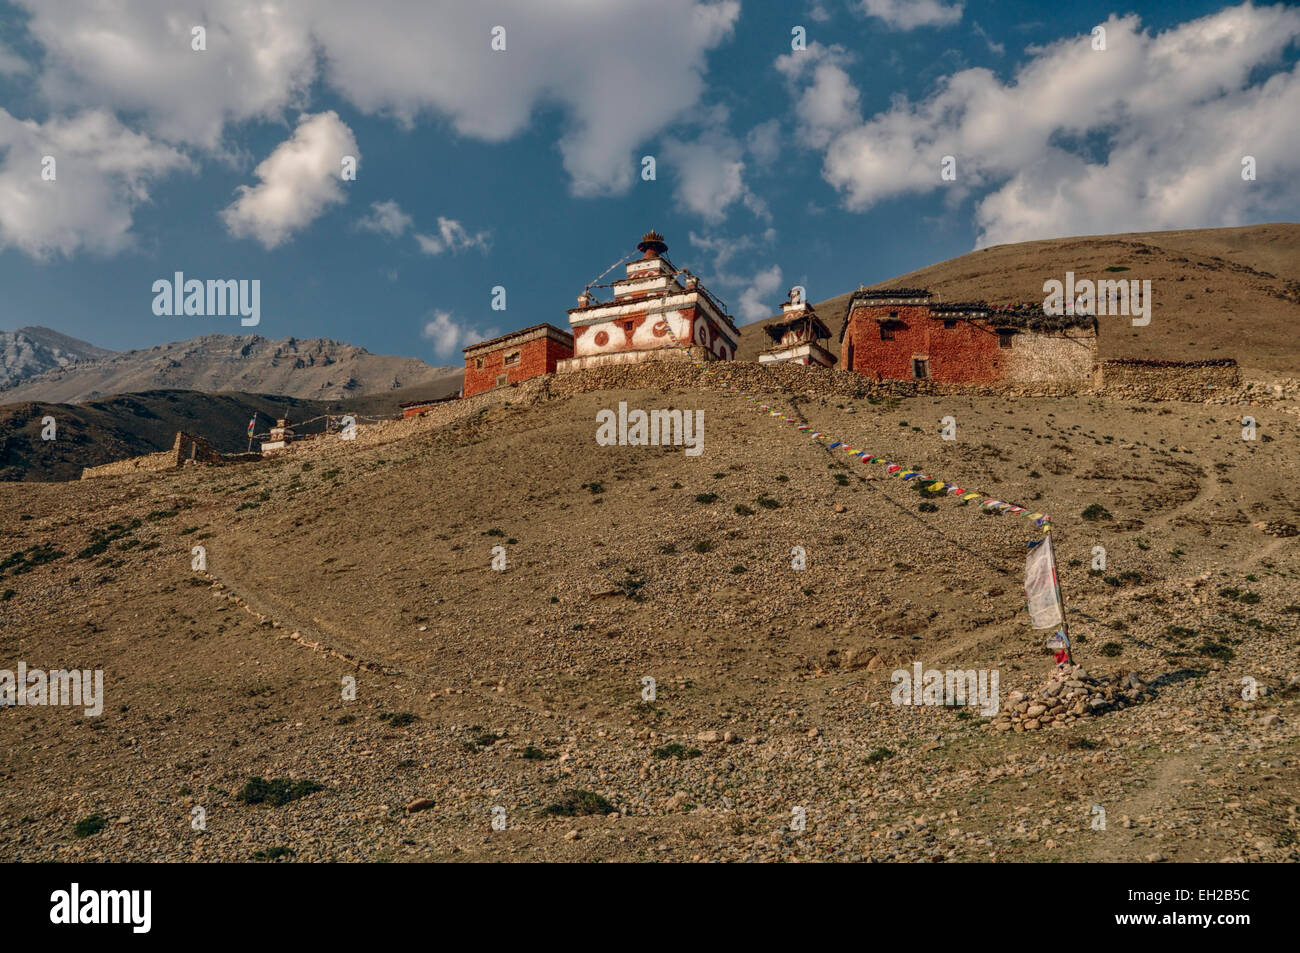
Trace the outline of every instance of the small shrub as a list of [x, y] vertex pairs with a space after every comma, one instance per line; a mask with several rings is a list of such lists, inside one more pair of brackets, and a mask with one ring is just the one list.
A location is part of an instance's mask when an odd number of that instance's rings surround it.
[[1093, 503], [1083, 510], [1081, 515], [1084, 520], [1091, 521], [1100, 521], [1113, 519], [1112, 515], [1101, 504]]
[[877, 747], [866, 756], [865, 761], [868, 764], [874, 764], [885, 760], [894, 755], [894, 752], [886, 747]]
[[107, 824], [107, 820], [102, 814], [96, 813], [79, 820], [74, 826], [73, 833], [78, 838], [83, 838], [95, 835], [104, 829]]
[[251, 805], [264, 803], [273, 806], [281, 806], [324, 789], [323, 785], [311, 780], [302, 780], [294, 781], [283, 777], [267, 781], [259, 777], [254, 777], [249, 780], [235, 797], [240, 802]]
[[388, 722], [391, 727], [404, 727], [419, 719], [414, 713], [406, 712], [393, 713], [385, 712], [379, 715], [379, 720]]
[[652, 753], [655, 758], [662, 759], [676, 758], [680, 760], [695, 758], [702, 755], [702, 751], [697, 748], [688, 748], [679, 743], [672, 743], [653, 749]]
[[745, 504], [736, 504], [734, 508], [735, 513], [740, 516], [750, 516], [755, 515], [756, 511]]
[[1117, 657], [1122, 654], [1123, 648], [1120, 643], [1113, 641], [1108, 641], [1099, 648], [1099, 653], [1104, 656], [1109, 657]]
[[609, 801], [594, 792], [577, 789], [569, 789], [555, 802], [543, 809], [546, 815], [571, 817], [597, 814], [600, 815], [613, 813], [616, 809]]
[[270, 862], [275, 862], [281, 859], [287, 859], [293, 857], [296, 853], [291, 847], [280, 845], [269, 849], [256, 851], [252, 856], [254, 860]]
[[717, 495], [712, 493], [701, 493], [696, 495], [695, 500], [697, 503], [706, 504], [710, 504], [714, 502], [718, 499]]

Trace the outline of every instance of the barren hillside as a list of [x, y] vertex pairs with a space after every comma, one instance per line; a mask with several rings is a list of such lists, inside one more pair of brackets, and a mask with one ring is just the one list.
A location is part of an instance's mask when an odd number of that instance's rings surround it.
[[[738, 397], [706, 387], [593, 393], [489, 411], [449, 427], [416, 418], [254, 464], [55, 485], [0, 484], [0, 647], [32, 667], [103, 667], [107, 699], [99, 719], [64, 708], [11, 708], [0, 721], [0, 842], [9, 859], [446, 859], [1297, 860], [1299, 690], [1296, 417], [1280, 404], [1254, 406], [1260, 439], [1241, 440], [1240, 407], [920, 397], [874, 404], [770, 396], [775, 407], [855, 445], [1051, 514], [1079, 661], [1098, 679], [1138, 677], [1130, 703], [1056, 730], [997, 732], [971, 709], [892, 705], [891, 670], [912, 666], [1000, 670], [1002, 693], [1041, 686], [1051, 666], [1019, 590], [1030, 521], [921, 496], [912, 485], [832, 451]], [[595, 445], [595, 414], [624, 400], [632, 407], [703, 409], [706, 447], [698, 458], [670, 448]], [[271, 781], [289, 803], [260, 800], [253, 777]], [[73, 837], [74, 824], [97, 815], [108, 823], [93, 836]], [[940, 440], [938, 419], [956, 417], [958, 440]], [[192, 546], [206, 547], [207, 571], [191, 569]], [[1097, 545], [1106, 548], [1107, 568], [1090, 573]], [[1268, 691], [1242, 701], [1246, 676]], [[194, 808], [206, 811], [206, 833], [190, 828]], [[792, 548], [806, 549], [807, 569], [792, 569]], [[356, 700], [343, 699], [344, 676], [356, 677]], [[1096, 830], [1094, 805], [1104, 806], [1110, 824]]]
[[[879, 286], [924, 287], [948, 301], [986, 300], [991, 303], [1044, 300], [1043, 283], [1052, 278], [1063, 281], [1068, 270], [1078, 278], [1151, 280], [1153, 304], [1151, 324], [1133, 328], [1127, 318], [1101, 317], [1100, 357], [1129, 357], [1174, 360], [1237, 359], [1248, 374], [1293, 374], [1300, 369], [1300, 273], [1300, 224], [1278, 223], [1231, 228], [1154, 232], [1058, 239], [994, 246], [880, 282]], [[838, 356], [838, 340], [850, 298], [844, 294], [815, 305], [833, 333], [832, 349]], [[764, 321], [743, 327], [739, 359], [752, 360], [771, 341], [759, 330]]]

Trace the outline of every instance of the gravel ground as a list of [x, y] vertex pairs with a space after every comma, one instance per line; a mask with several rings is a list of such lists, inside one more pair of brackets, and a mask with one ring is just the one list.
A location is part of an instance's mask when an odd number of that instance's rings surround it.
[[[253, 464], [60, 484], [0, 484], [0, 559], [13, 552], [0, 579], [0, 668], [103, 668], [106, 701], [98, 718], [69, 707], [11, 707], [0, 715], [0, 845], [11, 860], [871, 860], [875, 861], [1300, 860], [1300, 676], [1296, 408], [1119, 403], [1093, 399], [914, 398], [873, 403], [773, 396], [772, 404], [855, 446], [1050, 514], [1078, 661], [1098, 680], [1141, 679], [1140, 699], [1056, 729], [1001, 731], [970, 707], [894, 705], [890, 673], [899, 668], [998, 670], [1002, 694], [1042, 691], [1053, 665], [1026, 616], [1020, 579], [1032, 522], [938, 499], [931, 508], [913, 486], [824, 448], [727, 393], [673, 389], [581, 394], [530, 407], [498, 407], [446, 428], [417, 419]], [[595, 413], [623, 400], [631, 407], [704, 409], [706, 450], [595, 445]], [[283, 805], [240, 798], [251, 778], [314, 782]], [[1242, 412], [1259, 420], [1259, 440], [1241, 440]], [[956, 417], [957, 441], [940, 439], [942, 417]], [[192, 546], [206, 548], [207, 569], [192, 569]], [[806, 551], [807, 569], [791, 568], [795, 546]], [[489, 566], [499, 545], [507, 569]], [[1107, 568], [1090, 569], [1101, 545]]]

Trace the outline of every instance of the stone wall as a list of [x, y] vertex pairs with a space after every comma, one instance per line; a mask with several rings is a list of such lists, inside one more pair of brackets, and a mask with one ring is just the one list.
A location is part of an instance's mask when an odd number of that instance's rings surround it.
[[1084, 389], [1092, 388], [1097, 359], [1098, 336], [1089, 329], [1074, 328], [1056, 332], [1025, 331], [1011, 337], [1011, 348], [1006, 351], [1007, 380], [1019, 384], [1037, 384]]
[[1128, 359], [1115, 359], [1102, 362], [1100, 366], [1101, 387], [1106, 396], [1121, 399], [1203, 401], [1232, 394], [1241, 386], [1240, 370], [1232, 359], [1197, 362], [1181, 362]]
[[97, 466], [83, 468], [81, 475], [82, 480], [94, 478], [136, 473], [153, 472], [175, 469], [178, 465], [175, 449], [131, 458]]

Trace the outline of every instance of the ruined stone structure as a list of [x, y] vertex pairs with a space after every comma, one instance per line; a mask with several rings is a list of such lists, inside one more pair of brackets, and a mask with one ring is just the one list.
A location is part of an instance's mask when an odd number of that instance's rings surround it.
[[677, 269], [666, 256], [667, 246], [661, 235], [653, 230], [645, 234], [637, 247], [642, 256], [626, 265], [626, 277], [613, 283], [613, 301], [598, 303], [589, 286], [578, 299], [579, 306], [568, 313], [574, 341], [573, 357], [559, 362], [558, 371], [563, 372], [611, 364], [637, 363], [648, 360], [734, 360], [740, 333], [722, 304], [687, 271]]
[[547, 323], [543, 323], [479, 343], [463, 349], [466, 361], [463, 396], [470, 397], [490, 389], [520, 382], [536, 376], [555, 372], [558, 363], [574, 355], [574, 336]]
[[178, 431], [171, 449], [157, 453], [144, 455], [97, 466], [83, 468], [81, 479], [133, 473], [163, 471], [178, 468], [188, 463], [201, 464], [223, 463], [227, 458], [217, 451], [202, 437]]
[[991, 306], [982, 302], [946, 304], [936, 302], [929, 291], [922, 289], [872, 289], [854, 294], [841, 338], [841, 366], [876, 380], [908, 380], [977, 385], [1050, 383], [1084, 388], [1091, 385], [1097, 357], [1097, 322], [1091, 315], [1045, 316], [1040, 305]]
[[766, 325], [764, 329], [775, 343], [759, 353], [760, 364], [791, 362], [809, 366], [831, 367], [837, 362], [824, 343], [830, 339], [830, 331], [811, 305], [807, 303], [803, 289], [792, 288], [783, 307], [784, 320]]

